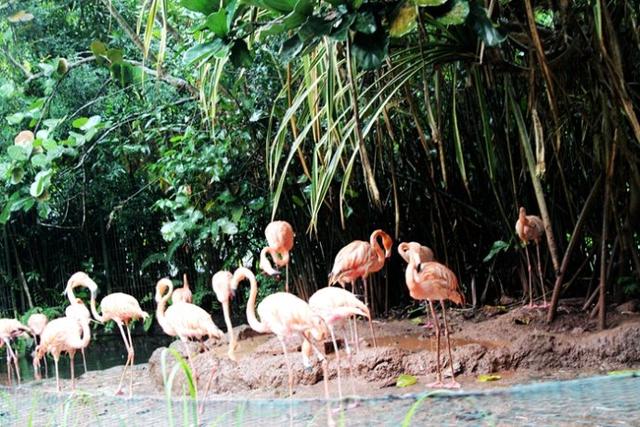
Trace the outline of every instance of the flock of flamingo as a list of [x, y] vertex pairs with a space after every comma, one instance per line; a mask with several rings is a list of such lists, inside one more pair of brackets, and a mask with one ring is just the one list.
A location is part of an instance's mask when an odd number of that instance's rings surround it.
[[[335, 330], [339, 326], [344, 326], [344, 345], [352, 378], [351, 347], [359, 348], [356, 322], [350, 322], [357, 316], [367, 317], [374, 346], [376, 341], [369, 308], [367, 276], [383, 269], [386, 259], [392, 255], [393, 239], [382, 230], [375, 230], [368, 241], [356, 240], [342, 248], [336, 256], [329, 278], [329, 286], [318, 290], [306, 301], [288, 292], [288, 265], [294, 242], [294, 233], [290, 224], [284, 221], [274, 221], [267, 226], [265, 232], [268, 244], [260, 253], [260, 268], [267, 275], [281, 274], [272, 264], [286, 269], [285, 292], [276, 292], [264, 298], [257, 307], [258, 283], [250, 268], [240, 267], [233, 272], [219, 271], [212, 277], [212, 287], [222, 307], [228, 335], [228, 358], [236, 360], [237, 343], [230, 317], [229, 302], [242, 282], [249, 281], [250, 293], [246, 308], [246, 315], [249, 326], [258, 333], [273, 333], [281, 343], [288, 371], [289, 396], [293, 395], [293, 374], [285, 340], [292, 337], [300, 337], [302, 341], [301, 357], [305, 368], [311, 368], [311, 357], [315, 354], [321, 364], [324, 374], [325, 394], [328, 398], [327, 372], [328, 360], [317, 344], [328, 337], [332, 340], [337, 362], [338, 394], [342, 398], [340, 359]], [[11, 346], [11, 340], [22, 335], [31, 335], [36, 343], [33, 364], [36, 378], [40, 378], [40, 363], [48, 352], [54, 359], [57, 391], [61, 390], [58, 368], [59, 357], [64, 351], [69, 355], [72, 385], [75, 389], [74, 356], [79, 349], [82, 353], [85, 371], [84, 350], [89, 345], [91, 336], [90, 321], [94, 320], [102, 324], [112, 319], [117, 326], [127, 351], [127, 357], [115, 394], [123, 394], [123, 381], [129, 369], [129, 397], [133, 394], [133, 366], [135, 353], [130, 330], [130, 322], [149, 317], [133, 296], [120, 292], [107, 295], [100, 302], [100, 313], [97, 307], [98, 286], [85, 272], [77, 272], [69, 278], [65, 291], [69, 303], [64, 316], [50, 321], [41, 313], [31, 314], [26, 326], [14, 319], [0, 319], [0, 347], [6, 346], [8, 381], [11, 386], [13, 369], [19, 384], [20, 376], [17, 356]], [[434, 320], [436, 335], [437, 379], [429, 387], [460, 388], [455, 379], [445, 304], [446, 299], [460, 305], [465, 301], [455, 274], [443, 264], [435, 261], [433, 250], [416, 242], [403, 242], [398, 245], [397, 251], [407, 264], [405, 278], [410, 295], [414, 299], [427, 301]], [[192, 296], [185, 274], [183, 287], [174, 290], [173, 282], [167, 278], [160, 279], [155, 287], [156, 319], [166, 335], [179, 338], [185, 345], [189, 364], [193, 370], [192, 356], [187, 341], [194, 339], [214, 338], [224, 339], [225, 335], [215, 324], [208, 312], [192, 303]], [[532, 241], [537, 245], [538, 269], [544, 295], [538, 243], [545, 230], [539, 217], [527, 214], [521, 207], [515, 231], [525, 246], [529, 274], [530, 304], [532, 308], [531, 265], [526, 245]], [[440, 302], [452, 378], [447, 382], [443, 381], [440, 352], [441, 326], [433, 302]], [[87, 288], [90, 293], [89, 309], [75, 294], [76, 288]], [[363, 280], [364, 301], [360, 300], [353, 292], [357, 279]], [[351, 332], [351, 346], [347, 337], [346, 322]], [[207, 382], [207, 391], [214, 373], [213, 369]], [[345, 289], [346, 284], [351, 284], [351, 292]], [[331, 287], [337, 283], [343, 288]]]

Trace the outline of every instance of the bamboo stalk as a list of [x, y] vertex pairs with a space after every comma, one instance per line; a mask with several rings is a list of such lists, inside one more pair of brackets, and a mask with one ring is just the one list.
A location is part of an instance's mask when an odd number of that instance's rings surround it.
[[602, 177], [600, 176], [594, 184], [590, 192], [580, 213], [567, 248], [564, 254], [561, 266], [555, 282], [550, 305], [547, 315], [547, 322], [549, 323], [554, 320], [556, 313], [559, 299], [562, 288], [562, 282], [568, 267], [571, 255], [578, 241], [578, 238], [586, 221], [587, 216], [596, 198]]

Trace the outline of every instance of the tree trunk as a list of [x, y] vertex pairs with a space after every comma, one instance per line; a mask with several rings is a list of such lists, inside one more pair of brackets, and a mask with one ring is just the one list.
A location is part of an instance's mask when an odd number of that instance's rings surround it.
[[11, 241], [18, 274], [18, 279], [19, 279], [23, 289], [29, 309], [31, 309], [34, 307], [31, 296], [27, 281], [26, 280], [18, 254], [17, 249], [15, 243]]

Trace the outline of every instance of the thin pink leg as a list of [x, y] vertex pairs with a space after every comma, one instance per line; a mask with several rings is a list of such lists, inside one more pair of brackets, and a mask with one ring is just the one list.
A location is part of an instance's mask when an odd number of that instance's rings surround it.
[[548, 306], [547, 302], [543, 276], [541, 263], [540, 252], [539, 244], [540, 243], [536, 242], [537, 260], [538, 274], [539, 272], [541, 291], [542, 289], [543, 300], [543, 304], [542, 308], [547, 308]]
[[428, 384], [428, 387], [442, 387], [443, 384], [442, 379], [442, 373], [440, 359], [440, 336], [441, 334], [439, 322], [439, 318], [437, 317], [433, 302], [429, 300], [429, 304], [430, 310], [434, 319], [434, 323], [436, 328], [436, 334], [437, 342], [436, 346], [437, 360], [437, 381], [432, 383]]
[[60, 382], [59, 377], [58, 360], [59, 362], [59, 354], [54, 354], [53, 357], [54, 357], [54, 361], [56, 378], [56, 383], [57, 391], [60, 392], [61, 390]]
[[528, 245], [525, 245], [525, 252], [527, 261], [528, 271], [528, 279], [529, 293], [530, 299], [529, 308], [530, 308], [534, 307], [533, 303], [532, 282], [532, 269], [530, 259], [528, 252]]
[[338, 385], [339, 399], [342, 400], [341, 376], [341, 371], [340, 366], [341, 364], [339, 351], [336, 340], [333, 326], [329, 325], [327, 325], [330, 332], [333, 344], [335, 354], [336, 354], [337, 371]]
[[449, 358], [452, 378], [450, 382], [446, 383], [444, 386], [448, 388], [460, 388], [460, 384], [455, 381], [455, 374], [454, 370], [452, 354], [449, 333], [449, 329], [447, 324], [446, 313], [446, 309], [444, 303], [444, 301], [440, 301], [441, 306], [443, 314], [443, 318], [446, 338], [447, 342]]
[[72, 390], [75, 390], [75, 380], [74, 363], [75, 351], [71, 350], [73, 351], [69, 351], [70, 365], [71, 378], [72, 386]]
[[290, 400], [293, 396], [293, 374], [291, 364], [289, 359], [288, 354], [284, 340], [281, 336], [277, 336], [277, 337], [281, 344], [285, 358], [286, 365], [288, 370], [288, 377], [289, 395]]
[[133, 383], [133, 368], [135, 355], [135, 351], [133, 345], [130, 330], [129, 324], [127, 322], [126, 326], [127, 334], [129, 342], [130, 356], [130, 363], [129, 361], [130, 367], [130, 378], [129, 397], [132, 397]]
[[311, 336], [307, 335], [307, 333], [303, 333], [303, 338], [305, 338], [311, 345], [318, 358], [321, 362], [323, 372], [325, 399], [329, 400], [329, 393], [327, 373], [328, 369], [328, 362], [326, 358], [323, 353], [319, 350], [315, 341]]
[[81, 351], [83, 362], [84, 371], [85, 375], [87, 371], [87, 366], [86, 362], [85, 351], [83, 347], [81, 350]]
[[123, 394], [122, 389], [122, 382], [127, 370], [127, 368], [131, 359], [131, 350], [127, 338], [125, 334], [121, 322], [116, 322], [119, 329], [127, 351], [127, 360], [123, 369], [119, 382], [116, 392], [116, 396], [117, 395]]

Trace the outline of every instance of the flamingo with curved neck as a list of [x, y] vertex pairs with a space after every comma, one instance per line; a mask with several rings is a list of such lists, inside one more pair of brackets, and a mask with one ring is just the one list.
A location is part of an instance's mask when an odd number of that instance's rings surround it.
[[133, 367], [135, 354], [130, 331], [129, 322], [148, 318], [148, 313], [142, 310], [138, 302], [133, 296], [119, 292], [110, 294], [104, 297], [101, 302], [101, 306], [102, 314], [98, 313], [96, 306], [96, 298], [98, 290], [97, 284], [84, 272], [77, 272], [71, 276], [67, 284], [66, 293], [71, 303], [75, 303], [76, 298], [74, 292], [75, 287], [84, 287], [90, 290], [91, 294], [90, 308], [93, 316], [97, 321], [103, 323], [113, 319], [119, 329], [127, 351], [127, 359], [122, 372], [116, 394], [122, 394], [122, 383], [127, 369], [130, 368], [129, 396], [132, 396], [133, 384]]
[[321, 317], [313, 313], [310, 307], [306, 302], [294, 295], [284, 292], [279, 292], [269, 295], [258, 305], [257, 310], [260, 320], [256, 316], [256, 303], [258, 291], [258, 285], [254, 275], [248, 268], [240, 267], [234, 273], [232, 279], [232, 287], [237, 288], [240, 282], [247, 280], [251, 283], [250, 294], [246, 309], [246, 314], [250, 327], [258, 333], [273, 333], [281, 343], [289, 375], [288, 380], [290, 398], [293, 394], [293, 374], [285, 343], [285, 338], [297, 335], [301, 336], [303, 340], [308, 342], [321, 362], [324, 376], [325, 397], [328, 398], [327, 367], [327, 360], [318, 348], [316, 340], [321, 339], [325, 325]]
[[285, 280], [285, 291], [289, 293], [288, 280], [288, 268], [290, 257], [290, 252], [293, 247], [295, 234], [291, 225], [285, 221], [273, 221], [266, 226], [265, 235], [268, 244], [267, 247], [263, 248], [260, 254], [260, 267], [267, 275], [279, 275], [279, 271], [273, 268], [267, 256], [270, 255], [274, 262], [279, 267], [285, 266], [286, 277]]
[[227, 329], [229, 345], [228, 352], [229, 359], [236, 361], [235, 351], [237, 344], [230, 316], [229, 300], [234, 297], [235, 289], [232, 284], [232, 280], [233, 276], [231, 272], [227, 271], [218, 271], [212, 278], [212, 287], [217, 299], [222, 305], [224, 318]]
[[[453, 368], [453, 363], [449, 333], [446, 316], [445, 300], [449, 300], [457, 304], [464, 304], [464, 295], [460, 292], [457, 278], [453, 272], [443, 264], [436, 262], [427, 262], [421, 263], [419, 252], [411, 251], [409, 255], [409, 262], [405, 274], [406, 284], [410, 292], [411, 297], [418, 300], [427, 300], [436, 326], [437, 347], [437, 381], [428, 385], [432, 387], [460, 388], [460, 384], [455, 381], [455, 374]], [[450, 382], [445, 385], [442, 381], [442, 371], [440, 361], [440, 338], [441, 334], [439, 322], [434, 306], [433, 301], [439, 301], [441, 306], [451, 370], [452, 378]]]

